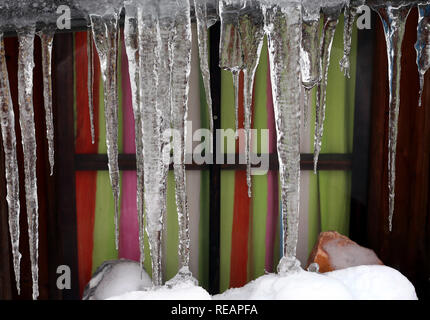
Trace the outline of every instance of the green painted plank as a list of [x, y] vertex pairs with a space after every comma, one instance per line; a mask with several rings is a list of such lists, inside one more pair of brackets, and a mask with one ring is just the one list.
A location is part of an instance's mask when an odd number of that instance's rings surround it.
[[[203, 287], [207, 289], [209, 288], [209, 230], [210, 194], [210, 172], [204, 169], [201, 173], [200, 205], [199, 239], [199, 284]], [[205, 92], [202, 75], [200, 71], [199, 82], [200, 96], [200, 112], [201, 128], [209, 128], [209, 113], [207, 107]]]
[[[232, 235], [233, 215], [235, 184], [235, 171], [221, 171], [221, 202], [220, 213], [221, 217], [220, 226], [220, 234], [220, 292], [222, 292], [229, 288], [230, 276], [231, 247]], [[234, 94], [232, 76], [230, 72], [222, 70], [221, 73], [221, 127], [225, 129], [229, 128], [235, 130]], [[225, 151], [234, 152], [234, 149]]]

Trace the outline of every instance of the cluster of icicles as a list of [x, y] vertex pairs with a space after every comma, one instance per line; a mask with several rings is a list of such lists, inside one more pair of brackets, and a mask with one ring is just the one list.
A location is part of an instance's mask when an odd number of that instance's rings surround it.
[[[124, 39], [128, 58], [136, 136], [137, 180], [137, 201], [141, 255], [141, 265], [144, 258], [144, 235], [148, 235], [152, 261], [153, 285], [162, 285], [162, 243], [163, 217], [166, 213], [167, 174], [169, 167], [163, 159], [163, 132], [170, 127], [182, 133], [173, 139], [173, 148], [181, 155], [174, 163], [179, 231], [179, 254], [180, 270], [177, 276], [168, 283], [184, 280], [195, 281], [189, 269], [190, 242], [185, 167], [185, 141], [192, 40], [190, 11], [193, 6], [197, 27], [200, 61], [209, 114], [212, 116], [207, 29], [221, 19], [220, 67], [232, 71], [236, 95], [236, 119], [237, 111], [239, 72], [244, 73], [244, 122], [249, 196], [251, 196], [250, 134], [251, 118], [251, 101], [254, 78], [265, 34], [268, 40], [277, 135], [277, 147], [282, 198], [283, 254], [277, 270], [281, 275], [301, 268], [296, 256], [299, 217], [300, 145], [300, 131], [302, 110], [307, 123], [312, 89], [316, 86], [316, 115], [314, 149], [315, 171], [320, 151], [326, 105], [326, 90], [331, 48], [338, 21], [342, 11], [345, 16], [344, 39], [344, 56], [340, 62], [344, 75], [349, 76], [349, 55], [351, 48], [351, 36], [356, 15], [365, 0], [174, 0], [106, 0], [97, 2], [97, 6], [105, 5], [106, 10], [100, 14], [91, 2], [82, 0], [80, 5], [88, 14], [92, 32], [88, 33], [88, 61], [92, 62], [92, 42], [94, 41], [100, 61], [105, 94], [106, 142], [108, 151], [109, 171], [115, 203], [116, 246], [118, 243], [119, 179], [118, 154], [118, 111], [117, 68], [120, 12], [125, 8]], [[36, 170], [36, 140], [32, 98], [33, 48], [36, 25], [17, 28], [19, 44], [19, 114], [24, 154], [26, 203], [28, 222], [34, 299], [38, 298], [38, 208]], [[389, 168], [390, 230], [394, 208], [395, 162], [398, 117], [401, 45], [407, 17], [412, 5], [407, 1], [366, 1], [380, 15], [386, 35], [390, 89], [389, 140]], [[13, 106], [10, 92], [2, 33], [0, 35], [0, 115], [6, 167], [7, 197], [14, 269], [18, 292], [20, 287], [19, 218], [19, 186]], [[54, 166], [51, 67], [51, 57], [54, 29], [44, 28], [38, 34], [42, 39], [45, 110], [51, 174]], [[425, 71], [430, 67], [430, 5], [424, 2], [419, 4], [418, 40], [416, 46], [421, 88]], [[92, 87], [93, 65], [89, 63], [89, 77], [90, 117], [93, 121]], [[321, 18], [323, 26], [320, 37], [319, 32]], [[213, 121], [211, 117], [209, 129], [213, 130]], [[94, 142], [94, 126], [90, 131]], [[303, 96], [305, 103], [301, 111]]]

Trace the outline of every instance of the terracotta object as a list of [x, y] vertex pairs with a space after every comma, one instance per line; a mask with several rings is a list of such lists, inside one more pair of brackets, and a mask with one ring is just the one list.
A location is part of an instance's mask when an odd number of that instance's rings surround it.
[[308, 260], [307, 267], [311, 264], [316, 262], [319, 266], [319, 272], [323, 273], [355, 266], [364, 265], [383, 265], [382, 261], [377, 256], [373, 250], [361, 246], [347, 237], [334, 231], [321, 232]]

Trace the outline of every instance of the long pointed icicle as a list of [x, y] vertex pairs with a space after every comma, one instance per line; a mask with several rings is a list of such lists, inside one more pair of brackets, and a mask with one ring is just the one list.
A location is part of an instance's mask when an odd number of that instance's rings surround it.
[[243, 68], [243, 50], [241, 45], [238, 16], [240, 10], [244, 3], [244, 0], [222, 0], [219, 2], [219, 6], [221, 25], [221, 30], [219, 56], [220, 58], [219, 64], [222, 69], [232, 72], [235, 97], [235, 120], [236, 132], [235, 137], [238, 138], [238, 129], [239, 125], [238, 121], [239, 95], [239, 76], [240, 72]]
[[137, 181], [137, 209], [139, 228], [140, 265], [143, 266], [145, 257], [144, 246], [144, 237], [145, 233], [144, 226], [144, 168], [143, 147], [142, 118], [140, 96], [140, 73], [139, 38], [138, 15], [138, 8], [131, 2], [125, 3], [126, 14], [125, 18], [124, 35], [125, 43], [129, 66], [129, 71], [132, 94], [133, 109], [135, 124], [135, 134]]
[[304, 0], [302, 8], [303, 16], [302, 31], [301, 52], [300, 59], [302, 83], [305, 89], [304, 91], [303, 120], [305, 128], [308, 127], [312, 88], [316, 86], [320, 81], [320, 62], [319, 39], [320, 17], [320, 1], [310, 0]]
[[301, 9], [300, 1], [291, 0], [282, 3], [282, 6], [273, 1], [264, 8], [268, 38], [272, 89], [273, 93], [277, 135], [277, 146], [281, 187], [283, 234], [283, 256], [278, 266], [278, 273], [283, 274], [300, 270], [300, 263], [296, 257], [296, 252], [298, 237], [300, 182], [300, 94], [301, 90], [300, 59], [300, 47], [302, 26]]
[[239, 96], [240, 92], [239, 88], [240, 84], [240, 71], [236, 70], [232, 71], [232, 77], [234, 90], [235, 108], [234, 106], [235, 114], [235, 139], [239, 139]]
[[106, 139], [109, 167], [110, 181], [112, 186], [113, 192], [115, 211], [115, 241], [116, 247], [118, 250], [119, 234], [119, 225], [118, 221], [119, 215], [119, 199], [120, 195], [119, 180], [118, 151], [118, 105], [117, 82], [118, 33], [118, 22], [119, 16], [117, 12], [103, 16], [95, 15], [90, 15], [92, 30], [95, 43], [101, 64], [102, 76], [104, 84], [105, 115], [106, 127]]
[[419, 14], [417, 32], [417, 41], [415, 47], [417, 54], [417, 64], [418, 68], [420, 85], [419, 98], [419, 106], [423, 105], [422, 104], [422, 98], [424, 83], [424, 76], [426, 72], [430, 67], [430, 4], [423, 5], [418, 5], [418, 10]]
[[194, 0], [194, 4], [196, 20], [197, 24], [197, 31], [199, 50], [200, 67], [204, 85], [206, 101], [208, 110], [209, 120], [209, 126], [211, 133], [214, 130], [211, 92], [210, 79], [209, 58], [208, 53], [209, 49], [208, 40], [208, 28], [210, 27], [210, 23], [208, 19], [207, 6], [207, 0]]
[[25, 186], [27, 214], [32, 279], [33, 293], [33, 299], [36, 300], [39, 295], [38, 278], [38, 244], [39, 240], [38, 227], [38, 202], [37, 191], [36, 160], [37, 156], [36, 149], [36, 141], [33, 102], [33, 79], [34, 57], [33, 59], [34, 48], [35, 26], [24, 28], [17, 30], [19, 45], [18, 72], [18, 89], [20, 117], [20, 123], [24, 156]]
[[389, 191], [389, 230], [392, 231], [392, 221], [394, 212], [395, 198], [395, 173], [396, 169], [395, 165], [398, 129], [398, 124], [400, 101], [400, 86], [401, 64], [401, 50], [405, 29], [407, 18], [411, 9], [411, 5], [402, 5], [394, 6], [391, 2], [383, 6], [375, 8], [379, 15], [383, 24], [387, 47], [388, 66], [389, 88], [390, 95], [389, 102], [389, 121], [388, 154], [388, 175], [389, 179], [388, 183]]
[[174, 283], [178, 281], [191, 281], [197, 283], [189, 269], [190, 251], [189, 213], [186, 186], [185, 158], [186, 154], [185, 147], [185, 143], [187, 134], [186, 127], [186, 123], [188, 112], [188, 103], [189, 79], [191, 68], [191, 50], [192, 48], [191, 33], [190, 5], [189, 0], [182, 0], [177, 1], [178, 7], [176, 11], [176, 15], [173, 42], [172, 71], [172, 128], [174, 132], [173, 140], [175, 185], [176, 203], [178, 216], [179, 232], [179, 273], [172, 279], [170, 283]]
[[323, 8], [324, 20], [321, 42], [320, 48], [321, 58], [321, 81], [317, 88], [316, 111], [315, 136], [314, 139], [314, 171], [316, 174], [319, 155], [321, 148], [323, 134], [326, 104], [326, 94], [330, 61], [331, 50], [338, 21], [342, 8], [341, 1], [334, 1], [334, 7]]
[[159, 102], [157, 99], [157, 91], [159, 71], [160, 49], [158, 17], [156, 4], [151, 0], [144, 0], [142, 4], [138, 9], [139, 51], [140, 60], [141, 108], [142, 115], [144, 168], [144, 181], [145, 193], [144, 193], [146, 216], [146, 229], [148, 237], [151, 254], [153, 284], [157, 286], [162, 284], [162, 267], [161, 263], [162, 255], [162, 240], [163, 220], [162, 213], [163, 199], [161, 194], [162, 190], [165, 186], [162, 180], [159, 160], [160, 154], [160, 142], [161, 140], [159, 126], [160, 126], [157, 105]]
[[[167, 183], [169, 168], [169, 161], [166, 160], [170, 157], [171, 148], [170, 139], [166, 139], [166, 134], [171, 127], [172, 86], [171, 87], [172, 77], [173, 36], [174, 35], [176, 3], [169, 0], [161, 0], [157, 2], [158, 8], [158, 31], [157, 38], [159, 45], [158, 80], [158, 84], [156, 92], [157, 100], [156, 104], [158, 119], [158, 135], [160, 138], [158, 148], [158, 178], [159, 196], [160, 202], [156, 213], [161, 221], [161, 234], [164, 227], [164, 223], [167, 213], [166, 199], [167, 195]], [[154, 284], [161, 284], [163, 280], [162, 268], [160, 268], [158, 279], [153, 278]], [[161, 260], [161, 257], [156, 258]]]
[[94, 115], [93, 94], [94, 72], [94, 62], [93, 41], [92, 32], [88, 30], [87, 35], [87, 49], [88, 69], [87, 86], [89, 103], [89, 107], [90, 125], [92, 144], [96, 143], [95, 142], [95, 134]]
[[344, 55], [340, 61], [340, 65], [341, 69], [346, 77], [350, 78], [350, 57], [352, 38], [353, 27], [358, 10], [358, 7], [365, 3], [364, 1], [356, 0], [349, 0], [345, 6], [344, 13], [345, 20], [344, 23], [344, 32], [343, 36], [344, 44]]
[[248, 196], [252, 197], [251, 163], [251, 133], [252, 111], [252, 102], [254, 79], [256, 71], [259, 61], [265, 33], [264, 30], [264, 18], [260, 4], [256, 1], [248, 1], [246, 6], [242, 9], [243, 13], [239, 17], [239, 29], [243, 52], [244, 74], [244, 117], [245, 139], [245, 154], [247, 169], [247, 174]]
[[19, 191], [19, 178], [16, 148], [15, 119], [10, 89], [3, 36], [0, 32], [0, 120], [5, 158], [5, 172], [7, 189], [7, 193], [6, 197], [8, 205], [8, 219], [15, 277], [17, 290], [20, 295], [20, 265], [21, 255], [19, 251], [20, 224], [19, 223], [20, 212]]
[[54, 128], [53, 121], [52, 98], [52, 80], [51, 69], [52, 53], [53, 43], [55, 31], [47, 29], [38, 34], [41, 40], [42, 50], [42, 58], [43, 80], [43, 93], [44, 97], [45, 117], [47, 134], [48, 146], [48, 152], [50, 167], [50, 175], [53, 175], [54, 161]]

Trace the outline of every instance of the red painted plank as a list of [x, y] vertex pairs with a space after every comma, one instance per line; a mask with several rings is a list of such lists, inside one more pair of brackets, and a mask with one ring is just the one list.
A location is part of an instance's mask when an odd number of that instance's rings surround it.
[[[95, 128], [95, 142], [93, 145], [91, 140], [88, 91], [87, 87], [88, 79], [87, 32], [80, 32], [75, 34], [75, 65], [76, 77], [75, 81], [76, 85], [76, 116], [77, 122], [75, 148], [75, 153], [97, 153], [98, 139], [99, 139], [98, 128], [99, 97], [98, 90], [100, 81], [98, 59], [94, 59], [95, 69], [93, 92], [93, 97]], [[77, 221], [78, 253], [79, 282], [81, 295], [87, 283], [91, 277], [92, 266], [93, 236], [95, 213], [96, 198], [95, 196], [97, 187], [96, 183], [97, 175], [97, 171], [78, 171], [76, 174], [76, 199]]]
[[[246, 177], [246, 171], [237, 170], [235, 174], [234, 218], [233, 216], [232, 239], [230, 275], [230, 287], [240, 287], [246, 284], [247, 279], [249, 227], [250, 219], [250, 206], [251, 200], [248, 196], [248, 189]], [[244, 87], [243, 74], [241, 71], [239, 85], [239, 128], [243, 128], [244, 114], [244, 101], [243, 97]], [[235, 152], [239, 152], [239, 146], [238, 145]], [[240, 139], [243, 140], [243, 136], [239, 135]]]

